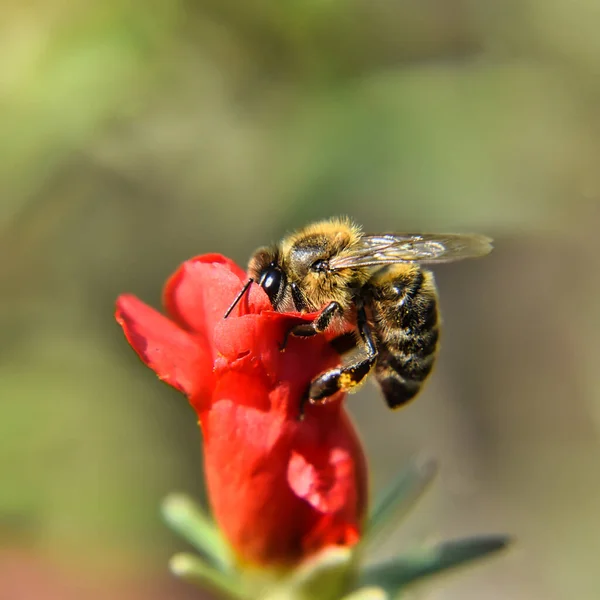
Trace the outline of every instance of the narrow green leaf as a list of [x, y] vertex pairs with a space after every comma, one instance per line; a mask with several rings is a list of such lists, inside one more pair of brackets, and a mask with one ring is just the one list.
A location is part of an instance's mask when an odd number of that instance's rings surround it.
[[169, 563], [170, 571], [176, 576], [202, 589], [218, 593], [222, 596], [236, 600], [245, 598], [244, 592], [242, 584], [236, 577], [231, 574], [225, 574], [215, 569], [194, 555], [185, 553], [174, 555]]
[[368, 568], [360, 576], [360, 585], [378, 585], [384, 588], [389, 593], [395, 593], [402, 587], [414, 581], [486, 556], [504, 549], [510, 542], [509, 537], [497, 535], [469, 538], [445, 542], [433, 548], [395, 559], [385, 563]]
[[342, 600], [388, 600], [389, 596], [383, 588], [372, 586], [374, 587], [367, 587], [361, 588], [352, 593], [348, 595], [343, 597]]
[[162, 507], [163, 518], [172, 529], [184, 538], [207, 558], [209, 562], [220, 569], [229, 571], [233, 563], [230, 549], [212, 520], [199, 505], [186, 495], [180, 494], [171, 494], [164, 501]]
[[327, 549], [306, 561], [267, 595], [261, 597], [262, 600], [339, 600], [348, 588], [352, 577], [353, 555], [351, 549], [347, 548], [336, 547]]
[[368, 520], [368, 524], [362, 542], [365, 546], [370, 543], [384, 531], [390, 532], [394, 529], [392, 520], [398, 520], [408, 512], [434, 478], [437, 472], [437, 464], [433, 459], [424, 462], [413, 460], [396, 478], [392, 483], [376, 500]]

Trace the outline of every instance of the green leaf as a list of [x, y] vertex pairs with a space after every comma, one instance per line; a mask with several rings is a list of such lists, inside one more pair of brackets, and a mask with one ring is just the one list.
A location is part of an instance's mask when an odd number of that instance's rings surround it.
[[261, 596], [261, 600], [339, 600], [348, 588], [352, 577], [352, 570], [354, 555], [350, 548], [334, 547], [323, 551], [303, 563], [286, 579], [267, 595]]
[[384, 588], [389, 593], [395, 593], [402, 587], [414, 581], [486, 556], [504, 549], [511, 540], [506, 536], [486, 536], [450, 541], [414, 554], [401, 557], [385, 563], [368, 568], [360, 576], [360, 585], [378, 585]]
[[200, 558], [194, 555], [185, 553], [181, 553], [172, 557], [169, 564], [170, 571], [178, 577], [202, 589], [215, 592], [225, 597], [237, 600], [246, 598], [242, 584], [236, 577], [231, 574], [226, 574], [215, 569], [206, 563]]
[[172, 529], [184, 538], [199, 551], [214, 566], [225, 571], [231, 571], [233, 559], [229, 548], [218, 529], [210, 518], [200, 506], [187, 496], [182, 494], [171, 494], [164, 501], [162, 507], [162, 513], [165, 520]]
[[398, 520], [409, 511], [431, 482], [437, 473], [437, 463], [433, 460], [422, 462], [413, 460], [396, 478], [388, 488], [377, 498], [368, 520], [368, 524], [362, 542], [363, 546], [369, 544], [384, 531], [391, 532], [393, 528], [392, 519]]
[[389, 596], [383, 588], [372, 586], [374, 587], [367, 587], [361, 588], [352, 593], [348, 595], [343, 597], [342, 600], [388, 600]]

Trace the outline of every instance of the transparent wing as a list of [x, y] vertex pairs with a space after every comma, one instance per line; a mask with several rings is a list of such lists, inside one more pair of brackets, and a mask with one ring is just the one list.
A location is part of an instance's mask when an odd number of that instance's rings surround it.
[[335, 270], [345, 268], [386, 265], [407, 262], [416, 262], [426, 264], [434, 264], [484, 256], [492, 251], [492, 240], [485, 236], [477, 234], [380, 234], [362, 236], [360, 245], [351, 253], [340, 255], [330, 261], [330, 268]]

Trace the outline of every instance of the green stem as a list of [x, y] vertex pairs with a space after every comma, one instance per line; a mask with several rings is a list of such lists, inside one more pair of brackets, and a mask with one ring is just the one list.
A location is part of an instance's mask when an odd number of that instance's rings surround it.
[[184, 553], [180, 553], [172, 557], [169, 564], [170, 571], [178, 577], [198, 587], [215, 592], [235, 600], [240, 600], [245, 598], [241, 582], [236, 578], [216, 570], [194, 555]]
[[185, 539], [198, 550], [204, 554], [209, 561], [222, 571], [230, 571], [233, 563], [232, 555], [227, 544], [213, 522], [197, 504], [185, 495], [179, 494], [170, 494], [163, 503], [162, 510], [164, 518], [171, 528]]

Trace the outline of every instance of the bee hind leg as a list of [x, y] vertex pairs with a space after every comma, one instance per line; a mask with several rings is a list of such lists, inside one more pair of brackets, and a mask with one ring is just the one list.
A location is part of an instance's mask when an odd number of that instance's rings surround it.
[[340, 391], [349, 391], [358, 386], [371, 371], [376, 360], [377, 356], [369, 356], [352, 364], [327, 371], [314, 379], [311, 383], [309, 388], [308, 399], [311, 403], [316, 404], [322, 401]]

